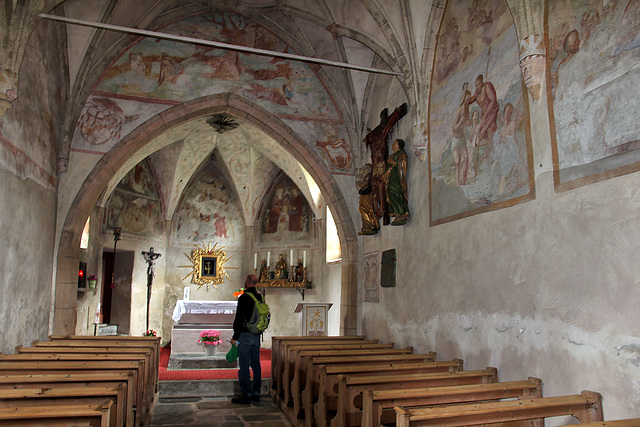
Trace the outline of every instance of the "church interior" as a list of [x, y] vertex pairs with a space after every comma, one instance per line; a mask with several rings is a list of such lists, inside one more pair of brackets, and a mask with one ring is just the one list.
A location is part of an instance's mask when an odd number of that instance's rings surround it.
[[[4, 248], [0, 269], [0, 352], [6, 355], [55, 335], [110, 335], [140, 337], [153, 330], [164, 348], [179, 344], [176, 311], [182, 302], [235, 302], [248, 274], [255, 273], [272, 313], [262, 346], [271, 349], [272, 338], [301, 335], [360, 336], [421, 353], [436, 352], [438, 361], [463, 359], [465, 371], [497, 367], [501, 382], [530, 377], [543, 379], [543, 396], [571, 395], [587, 389], [601, 394], [605, 420], [640, 417], [640, 127], [636, 113], [640, 89], [640, 0], [4, 0], [0, 12], [0, 154], [0, 239]], [[325, 307], [320, 320], [301, 322], [300, 306]]]

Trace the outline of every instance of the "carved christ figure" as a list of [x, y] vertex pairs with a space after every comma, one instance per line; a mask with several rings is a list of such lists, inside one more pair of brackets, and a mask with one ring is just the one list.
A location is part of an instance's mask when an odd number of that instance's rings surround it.
[[395, 109], [391, 115], [388, 114], [388, 109], [383, 109], [380, 114], [380, 122], [374, 129], [369, 131], [364, 141], [371, 151], [372, 174], [371, 178], [372, 198], [373, 206], [376, 217], [380, 219], [388, 214], [386, 188], [384, 178], [388, 156], [388, 140], [394, 128], [398, 122], [408, 111], [408, 105], [405, 103]]

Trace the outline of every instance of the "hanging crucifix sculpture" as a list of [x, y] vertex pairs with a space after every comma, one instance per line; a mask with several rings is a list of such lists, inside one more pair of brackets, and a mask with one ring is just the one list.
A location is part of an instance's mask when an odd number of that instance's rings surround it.
[[149, 316], [150, 302], [152, 289], [153, 279], [155, 275], [154, 264], [155, 264], [155, 260], [162, 255], [159, 253], [155, 253], [152, 246], [149, 251], [143, 251], [142, 254], [144, 258], [148, 265], [147, 274], [147, 299], [146, 322], [146, 331], [149, 331]]

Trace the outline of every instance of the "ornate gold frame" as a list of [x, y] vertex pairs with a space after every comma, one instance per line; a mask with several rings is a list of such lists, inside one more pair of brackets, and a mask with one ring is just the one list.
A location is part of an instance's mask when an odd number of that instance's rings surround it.
[[208, 292], [210, 286], [216, 287], [224, 282], [224, 277], [231, 280], [225, 270], [225, 263], [230, 260], [233, 256], [226, 258], [226, 252], [222, 248], [216, 249], [217, 243], [212, 247], [209, 242], [206, 246], [200, 247], [196, 245], [196, 249], [193, 250], [190, 255], [185, 252], [185, 256], [191, 261], [192, 265], [179, 266], [186, 268], [192, 268], [192, 271], [183, 278], [184, 280], [191, 276], [191, 283], [198, 285], [198, 289], [205, 285]]

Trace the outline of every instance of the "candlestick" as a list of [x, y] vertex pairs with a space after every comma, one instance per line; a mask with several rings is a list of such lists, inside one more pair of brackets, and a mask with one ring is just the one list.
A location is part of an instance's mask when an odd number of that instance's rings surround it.
[[303, 251], [303, 268], [306, 268], [306, 251]]
[[254, 270], [258, 269], [257, 268], [257, 253], [254, 253]]
[[293, 268], [294, 263], [293, 258], [293, 249], [291, 249], [290, 252], [290, 264]]
[[267, 267], [270, 267], [270, 251], [268, 251], [267, 262]]

